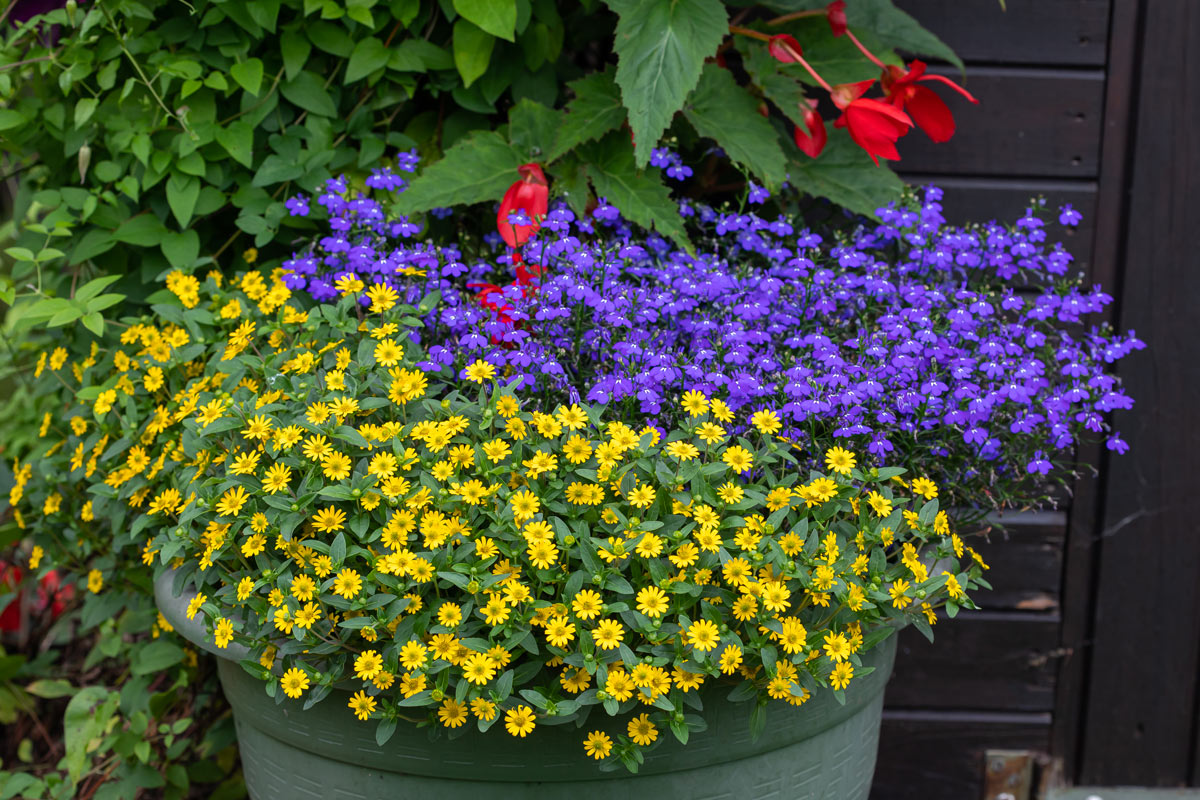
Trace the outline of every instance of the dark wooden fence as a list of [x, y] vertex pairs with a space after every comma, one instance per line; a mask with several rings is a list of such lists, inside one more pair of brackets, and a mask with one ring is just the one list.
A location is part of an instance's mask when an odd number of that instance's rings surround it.
[[995, 0], [898, 0], [960, 53], [969, 66], [965, 85], [982, 101], [978, 107], [950, 98], [960, 128], [952, 142], [935, 146], [916, 132], [903, 140], [901, 170], [911, 183], [935, 182], [946, 190], [946, 213], [952, 220], [1014, 218], [1034, 195], [1077, 207], [1086, 220], [1066, 241], [1079, 266], [1117, 298], [1110, 319], [1122, 329], [1134, 328], [1151, 347], [1120, 367], [1138, 406], [1115, 420], [1134, 451], [1112, 459], [1099, 447], [1081, 455], [1102, 470], [1077, 482], [1067, 508], [1014, 517], [980, 549], [994, 567], [989, 576], [997, 590], [979, 598], [984, 610], [936, 627], [934, 645], [912, 631], [903, 634], [897, 671], [889, 687], [875, 791], [876, 800], [972, 800], [985, 797], [985, 751], [1014, 750], [1037, 754], [1041, 782], [1170, 786], [1200, 785], [1200, 529], [1194, 507], [1200, 428], [1194, 395], [1200, 387], [1200, 341], [1195, 322], [1200, 294], [1200, 251], [1187, 238], [1200, 232], [1200, 3], [1193, 0], [1007, 0], [1007, 11]]

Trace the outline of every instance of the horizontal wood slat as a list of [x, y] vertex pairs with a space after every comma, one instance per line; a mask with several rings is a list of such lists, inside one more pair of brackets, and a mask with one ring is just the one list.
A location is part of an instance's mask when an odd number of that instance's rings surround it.
[[[913, 130], [898, 143], [901, 160], [896, 166], [906, 171], [930, 174], [1092, 178], [1097, 177], [1105, 74], [1100, 70], [1062, 70], [987, 67], [970, 69], [964, 86], [980, 101], [976, 106], [947, 88], [936, 89], [954, 113], [958, 130], [949, 142], [935, 144], [919, 130]], [[939, 67], [937, 71], [958, 79], [956, 71]]]
[[889, 709], [907, 708], [1048, 711], [1053, 708], [1060, 620], [1056, 614], [981, 611], [960, 613], [956, 619], [941, 618], [933, 630], [935, 639], [932, 643], [912, 627], [901, 632], [894, 676], [889, 683], [885, 703]]
[[1020, 64], [1104, 66], [1106, 58], [1110, 0], [1007, 0], [1005, 9], [998, 0], [980, 0], [976, 2], [961, 0], [897, 0], [896, 5], [908, 12], [955, 50], [964, 61]]
[[982, 797], [985, 751], [991, 749], [1046, 751], [1049, 739], [1050, 714], [913, 711], [885, 711], [882, 725], [880, 751], [870, 800], [975, 800]]
[[967, 542], [980, 553], [991, 568], [985, 575], [993, 590], [979, 590], [973, 598], [982, 609], [992, 611], [1057, 611], [1060, 606], [1063, 552], [1066, 530], [1066, 515], [1062, 512], [1028, 512], [1021, 514], [994, 517], [996, 525], [983, 533], [969, 536]]

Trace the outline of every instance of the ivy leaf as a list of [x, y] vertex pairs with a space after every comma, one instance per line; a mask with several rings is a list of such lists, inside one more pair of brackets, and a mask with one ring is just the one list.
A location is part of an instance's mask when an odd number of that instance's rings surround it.
[[382, 41], [373, 37], [367, 37], [356, 44], [348, 62], [344, 79], [345, 84], [356, 82], [387, 65], [390, 54]]
[[514, 32], [517, 22], [517, 0], [453, 0], [453, 6], [460, 15], [491, 35], [510, 41], [514, 41]]
[[886, 45], [901, 50], [942, 59], [954, 65], [960, 72], [965, 74], [965, 66], [956, 53], [935, 35], [924, 28], [910, 15], [894, 6], [891, 0], [854, 0], [846, 4], [847, 21], [849, 26], [856, 29], [865, 29], [871, 31]]
[[460, 19], [455, 22], [453, 34], [453, 52], [455, 65], [463, 81], [463, 87], [467, 88], [486, 72], [495, 43], [494, 37], [466, 19]]
[[199, 256], [200, 246], [199, 234], [194, 230], [187, 230], [179, 233], [171, 233], [164, 236], [160, 246], [169, 263], [174, 267], [182, 269], [192, 266]]
[[509, 111], [509, 135], [511, 143], [532, 161], [545, 161], [553, 148], [556, 136], [562, 121], [562, 113], [549, 108], [525, 97]]
[[768, 120], [758, 113], [758, 104], [748, 92], [737, 85], [731, 73], [714, 63], [705, 64], [699, 83], [684, 109], [684, 114], [701, 136], [712, 138], [730, 157], [773, 186], [779, 185], [785, 178], [785, 157], [779, 145], [775, 131]]
[[618, 56], [616, 82], [620, 87], [636, 143], [636, 164], [643, 167], [648, 161], [652, 149], [699, 79], [704, 60], [713, 55], [728, 30], [728, 19], [722, 0], [604, 0], [618, 16], [614, 48]]
[[523, 154], [498, 133], [491, 131], [477, 131], [459, 141], [447, 151], [442, 159], [427, 167], [397, 199], [397, 210], [401, 213], [410, 213], [459, 204], [499, 200], [507, 189], [518, 177], [517, 168], [525, 162]]
[[553, 160], [581, 144], [598, 138], [623, 124], [626, 118], [626, 112], [621, 102], [620, 92], [610, 71], [592, 74], [568, 84], [576, 96], [566, 106], [567, 113], [559, 128], [557, 139], [547, 160]]
[[285, 70], [285, 76], [288, 81], [292, 80], [299, 74], [311, 53], [312, 45], [301, 35], [293, 31], [284, 31], [280, 37], [280, 48]]
[[830, 129], [827, 146], [817, 159], [812, 159], [798, 151], [793, 151], [790, 167], [790, 180], [800, 189], [814, 195], [822, 196], [854, 212], [871, 217], [876, 217], [876, 209], [899, 198], [904, 184], [888, 167], [875, 165], [867, 154], [853, 142], [843, 129]]
[[325, 87], [322, 80], [313, 72], [304, 70], [293, 80], [282, 84], [280, 90], [285, 99], [305, 110], [321, 116], [332, 117], [337, 116], [337, 108]]
[[247, 122], [240, 120], [232, 123], [226, 127], [217, 129], [215, 137], [217, 141], [235, 161], [249, 168], [253, 165], [253, 148], [254, 128]]
[[646, 228], [653, 227], [685, 247], [689, 245], [676, 205], [657, 173], [647, 173], [636, 168], [632, 146], [626, 135], [619, 131], [614, 131], [601, 140], [581, 148], [580, 155], [587, 165], [587, 172], [598, 196], [605, 197], [620, 210], [627, 219]]
[[168, 203], [175, 218], [181, 228], [186, 228], [191, 219], [200, 191], [200, 180], [196, 177], [177, 173], [171, 175], [167, 183], [167, 197]]
[[229, 70], [230, 76], [248, 93], [256, 96], [260, 93], [263, 76], [263, 62], [257, 58], [250, 58], [245, 61], [232, 65]]

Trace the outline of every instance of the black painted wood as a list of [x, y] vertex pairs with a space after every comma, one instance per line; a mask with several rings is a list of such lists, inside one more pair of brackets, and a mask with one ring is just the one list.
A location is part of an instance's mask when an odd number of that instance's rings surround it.
[[1007, 0], [1004, 8], [998, 0], [897, 0], [896, 4], [914, 16], [926, 27], [952, 46], [964, 61], [1014, 64], [1103, 66], [1106, 61], [1106, 42], [1108, 34], [1109, 0]]
[[1200, 411], [1194, 399], [1200, 387], [1200, 343], [1194, 323], [1200, 280], [1193, 239], [1200, 226], [1200, 206], [1194, 201], [1200, 173], [1196, 144], [1200, 121], [1200, 5], [1188, 2], [1144, 2], [1140, 4], [1142, 40], [1136, 106], [1131, 115], [1133, 142], [1123, 257], [1126, 273], [1120, 294], [1119, 325], [1134, 329], [1153, 347], [1122, 364], [1120, 371], [1138, 404], [1134, 411], [1116, 415], [1116, 422], [1133, 448], [1126, 456], [1110, 459], [1099, 539], [1098, 587], [1080, 779], [1087, 782], [1171, 786], [1196, 780], [1198, 676], [1200, 672], [1200, 524], [1194, 509], [1197, 453], [1200, 449]]
[[889, 709], [968, 709], [998, 711], [1050, 711], [1053, 707], [1060, 620], [1056, 614], [1019, 612], [981, 612], [962, 612], [953, 620], [942, 618], [933, 628], [935, 639], [932, 643], [913, 628], [901, 632], [894, 675], [888, 686], [886, 702]]
[[973, 711], [885, 711], [881, 734], [881, 750], [870, 800], [934, 800], [941, 798], [957, 800], [975, 800], [982, 797], [984, 770], [984, 751], [991, 749], [1009, 749], [1045, 752], [1049, 741], [1050, 715], [1043, 713], [989, 713]]
[[[940, 91], [956, 118], [957, 132], [950, 141], [936, 145], [918, 130], [911, 131], [897, 143], [901, 158], [896, 167], [909, 172], [948, 175], [1093, 178], [1098, 174], [1100, 133], [1104, 91], [1104, 70], [1066, 70], [999, 67], [969, 68], [965, 86], [981, 101], [976, 107], [949, 89]], [[948, 67], [937, 70], [957, 79], [957, 73]]]

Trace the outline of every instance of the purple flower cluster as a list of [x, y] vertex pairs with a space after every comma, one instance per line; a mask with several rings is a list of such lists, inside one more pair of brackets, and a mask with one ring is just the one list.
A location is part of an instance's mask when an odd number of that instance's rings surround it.
[[[879, 210], [879, 220], [841, 233], [798, 227], [791, 219], [679, 204], [697, 251], [691, 254], [626, 222], [603, 198], [586, 220], [563, 206], [555, 206], [517, 259], [505, 254], [466, 259], [459, 247], [414, 241], [421, 227], [403, 218], [389, 219], [377, 203], [334, 180], [313, 201], [327, 210], [332, 233], [286, 263], [288, 284], [324, 301], [337, 296], [331, 284], [350, 271], [366, 282], [389, 282], [412, 304], [435, 289], [442, 295], [441, 309], [424, 320], [425, 370], [452, 370], [483, 357], [538, 404], [584, 399], [614, 407], [617, 413], [669, 425], [679, 413], [677, 397], [690, 388], [725, 397], [734, 409], [775, 408], [800, 449], [833, 438], [882, 462], [908, 464], [977, 501], [986, 496], [1003, 503], [1006, 486], [1068, 466], [1075, 446], [1086, 437], [1105, 436], [1112, 451], [1128, 448], [1104, 421], [1107, 413], [1133, 404], [1111, 372], [1113, 362], [1143, 345], [1132, 332], [1123, 336], [1086, 321], [1112, 301], [1103, 291], [1068, 276], [1072, 258], [1060, 245], [1049, 246], [1044, 208], [1030, 208], [1014, 225], [949, 226], [942, 215], [941, 192], [931, 186], [909, 201]], [[1064, 207], [1058, 224], [1077, 225], [1079, 212]]]

